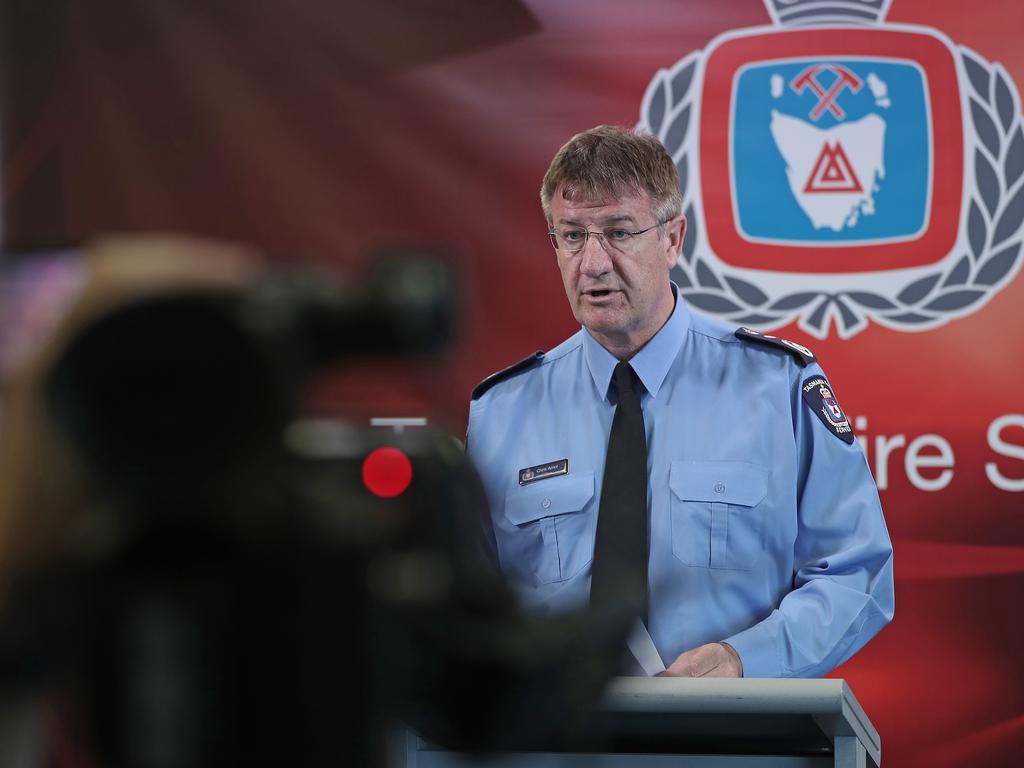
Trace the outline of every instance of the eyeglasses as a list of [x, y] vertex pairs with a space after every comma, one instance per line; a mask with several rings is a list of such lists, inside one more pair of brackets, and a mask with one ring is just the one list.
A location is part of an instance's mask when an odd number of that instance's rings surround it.
[[607, 227], [600, 231], [591, 231], [587, 229], [576, 227], [568, 227], [560, 228], [547, 232], [554, 250], [570, 254], [579, 252], [586, 247], [589, 237], [593, 235], [599, 238], [602, 245], [606, 250], [610, 248], [619, 252], [628, 253], [636, 248], [638, 236], [667, 223], [671, 217], [647, 228], [637, 231], [631, 231], [618, 227]]

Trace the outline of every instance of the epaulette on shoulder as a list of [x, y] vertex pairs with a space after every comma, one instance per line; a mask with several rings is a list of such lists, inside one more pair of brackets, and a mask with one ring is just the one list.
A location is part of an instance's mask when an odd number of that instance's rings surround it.
[[735, 335], [739, 340], [754, 342], [777, 347], [790, 353], [797, 359], [801, 366], [806, 366], [816, 361], [815, 355], [806, 347], [788, 340], [761, 333], [746, 327], [742, 327], [735, 331]]
[[538, 351], [508, 367], [490, 375], [472, 389], [471, 400], [477, 400], [492, 387], [510, 377], [522, 371], [529, 369], [541, 361], [544, 356], [544, 352]]

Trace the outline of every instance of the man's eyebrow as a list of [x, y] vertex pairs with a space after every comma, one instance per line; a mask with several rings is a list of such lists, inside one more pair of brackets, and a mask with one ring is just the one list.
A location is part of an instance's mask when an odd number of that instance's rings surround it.
[[[605, 227], [616, 224], [626, 223], [636, 225], [636, 219], [628, 214], [614, 214], [603, 218], [593, 223]], [[580, 221], [572, 218], [560, 218], [556, 223], [584, 228], [590, 225], [586, 225]]]
[[609, 216], [601, 220], [601, 223], [605, 226], [621, 223], [627, 223], [635, 225], [636, 221], [631, 215], [625, 214], [618, 214]]
[[573, 226], [584, 227], [584, 225], [579, 221], [575, 219], [562, 217], [553, 222], [557, 225], [568, 225]]

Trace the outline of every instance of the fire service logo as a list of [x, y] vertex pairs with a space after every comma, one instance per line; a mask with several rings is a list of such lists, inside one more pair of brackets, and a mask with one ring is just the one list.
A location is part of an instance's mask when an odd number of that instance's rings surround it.
[[841, 338], [850, 338], [873, 322], [901, 331], [923, 331], [976, 311], [1020, 270], [1024, 208], [1024, 136], [1018, 92], [1006, 71], [929, 27], [883, 23], [891, 0], [765, 0], [774, 25], [729, 31], [654, 76], [643, 98], [639, 126], [660, 137], [678, 167], [689, 229], [674, 277], [691, 306], [736, 324], [770, 330], [794, 322], [814, 337], [827, 338], [832, 327]]

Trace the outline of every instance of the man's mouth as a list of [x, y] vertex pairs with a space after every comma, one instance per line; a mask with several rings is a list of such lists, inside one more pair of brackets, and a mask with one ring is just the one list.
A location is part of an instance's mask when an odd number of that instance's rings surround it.
[[584, 295], [594, 298], [602, 298], [608, 296], [613, 292], [609, 289], [592, 289], [584, 291]]

